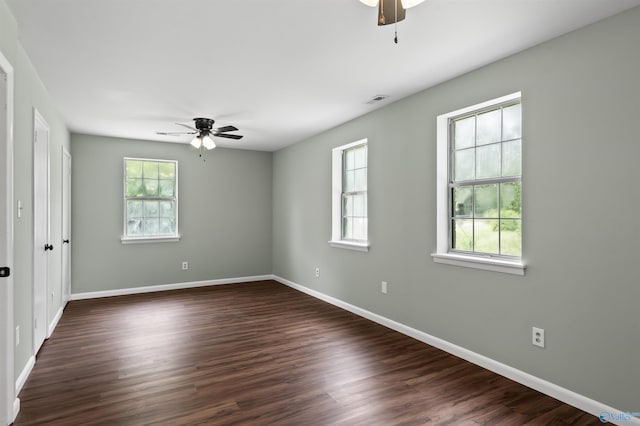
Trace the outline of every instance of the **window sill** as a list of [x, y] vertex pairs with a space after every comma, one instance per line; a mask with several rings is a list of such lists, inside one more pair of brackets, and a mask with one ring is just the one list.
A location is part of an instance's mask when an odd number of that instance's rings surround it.
[[121, 237], [121, 244], [130, 244], [153, 243], [176, 242], [179, 242], [181, 237], [179, 236], [163, 236], [161, 237], [141, 237], [137, 238], [127, 237]]
[[472, 268], [491, 271], [523, 276], [525, 275], [525, 265], [519, 261], [509, 261], [490, 258], [449, 253], [432, 253], [433, 262]]
[[369, 251], [369, 242], [363, 243], [352, 242], [346, 241], [332, 241], [328, 241], [330, 246], [336, 248], [340, 248], [358, 251], [365, 252]]

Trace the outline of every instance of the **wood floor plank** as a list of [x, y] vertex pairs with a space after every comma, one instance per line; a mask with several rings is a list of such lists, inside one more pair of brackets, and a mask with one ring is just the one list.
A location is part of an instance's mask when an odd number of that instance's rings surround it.
[[70, 302], [51, 338], [42, 346], [35, 367], [21, 393], [21, 411], [14, 425], [367, 425], [600, 425], [597, 418], [435, 348], [272, 281], [219, 286]]

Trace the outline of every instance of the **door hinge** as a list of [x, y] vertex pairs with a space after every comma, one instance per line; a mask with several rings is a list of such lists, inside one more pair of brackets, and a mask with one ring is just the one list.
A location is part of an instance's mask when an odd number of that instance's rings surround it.
[[0, 267], [0, 277], [9, 277], [11, 272], [9, 267]]

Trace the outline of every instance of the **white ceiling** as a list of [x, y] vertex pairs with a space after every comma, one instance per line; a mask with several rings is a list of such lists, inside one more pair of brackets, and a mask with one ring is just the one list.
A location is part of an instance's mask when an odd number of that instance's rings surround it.
[[[539, 43], [640, 4], [640, 0], [430, 0], [407, 11], [407, 19], [398, 25], [399, 44], [393, 44], [393, 26], [376, 27], [377, 9], [367, 7], [356, 0], [21, 0], [6, 0], [19, 23], [19, 37], [71, 131], [81, 133], [150, 140], [189, 142], [189, 137], [177, 138], [156, 135], [155, 131], [180, 131], [174, 122], [189, 123], [192, 118], [202, 116], [216, 119], [216, 126], [235, 125], [245, 137], [242, 141], [218, 140], [220, 146], [273, 151], [331, 128], [389, 103]], [[379, 93], [391, 97], [373, 106], [365, 103]]]

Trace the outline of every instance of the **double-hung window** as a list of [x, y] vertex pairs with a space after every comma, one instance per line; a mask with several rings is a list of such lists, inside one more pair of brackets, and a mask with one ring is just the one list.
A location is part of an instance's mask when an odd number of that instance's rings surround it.
[[367, 140], [361, 140], [356, 142], [341, 146], [333, 149], [332, 154], [333, 191], [332, 200], [332, 238], [330, 242], [332, 246], [364, 251], [368, 251], [368, 210], [367, 179], [368, 163]]
[[124, 223], [123, 242], [130, 242], [151, 240], [156, 241], [162, 240], [171, 241], [178, 239], [178, 188], [177, 181], [178, 166], [177, 161], [134, 158], [124, 158]]
[[523, 275], [524, 269], [521, 259], [522, 251], [522, 171], [522, 127], [520, 94], [518, 93], [438, 117], [438, 251], [433, 255], [435, 261]]

